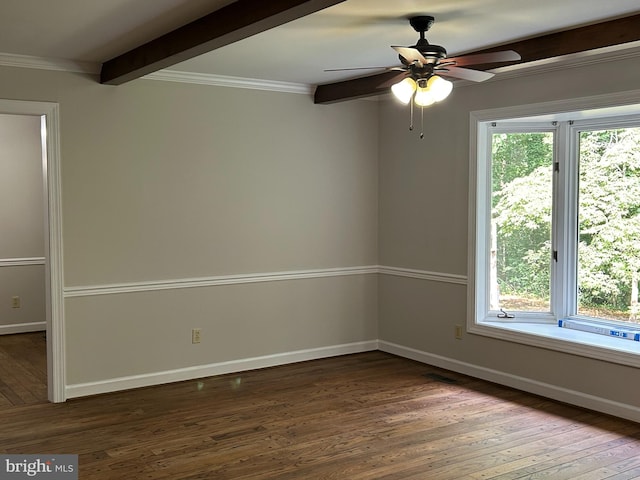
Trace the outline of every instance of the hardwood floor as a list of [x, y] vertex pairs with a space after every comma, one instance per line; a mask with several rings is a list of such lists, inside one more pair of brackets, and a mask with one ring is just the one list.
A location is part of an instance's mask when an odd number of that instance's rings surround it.
[[47, 390], [46, 337], [43, 331], [23, 334], [0, 335], [0, 409], [11, 406], [39, 403], [47, 401]]
[[4, 404], [0, 411], [0, 453], [79, 453], [81, 479], [351, 479], [530, 479], [537, 478], [582, 480], [640, 478], [640, 425], [563, 404], [379, 352], [371, 352], [86, 398], [55, 405], [44, 402]]

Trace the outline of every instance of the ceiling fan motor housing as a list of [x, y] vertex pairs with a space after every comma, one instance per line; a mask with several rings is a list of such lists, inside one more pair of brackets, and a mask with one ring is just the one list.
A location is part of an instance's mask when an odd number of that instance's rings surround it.
[[434, 63], [442, 59], [446, 58], [447, 52], [445, 48], [439, 45], [429, 44], [427, 40], [420, 39], [414, 47], [428, 60], [433, 60]]
[[[422, 15], [424, 16], [415, 16], [410, 18], [409, 21], [412, 27], [420, 34], [420, 38], [412, 48], [414, 48], [420, 52], [424, 58], [428, 60], [429, 64], [435, 65], [440, 60], [446, 58], [447, 54], [446, 49], [442, 46], [430, 44], [425, 37], [425, 32], [429, 30], [433, 24], [435, 20], [433, 16]], [[402, 63], [406, 65], [410, 65], [410, 63], [400, 55], [399, 57]]]
[[421, 15], [423, 16], [416, 16], [409, 18], [410, 25], [419, 33], [423, 36], [424, 32], [428, 31], [434, 23], [435, 19], [433, 16]]

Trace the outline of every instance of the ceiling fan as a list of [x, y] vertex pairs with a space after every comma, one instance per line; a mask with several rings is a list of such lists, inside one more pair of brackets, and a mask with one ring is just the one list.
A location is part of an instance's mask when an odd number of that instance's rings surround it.
[[521, 60], [520, 54], [512, 50], [477, 54], [455, 57], [447, 57], [446, 49], [438, 45], [430, 44], [425, 37], [425, 32], [429, 30], [435, 21], [434, 16], [422, 15], [409, 18], [410, 25], [421, 35], [415, 46], [391, 46], [399, 55], [402, 66], [396, 67], [386, 67], [386, 70], [396, 70], [400, 73], [383, 83], [382, 87], [390, 86], [394, 96], [404, 104], [410, 103], [412, 99], [410, 131], [413, 129], [413, 104], [422, 107], [428, 106], [445, 98], [452, 92], [453, 84], [445, 77], [481, 82], [489, 79], [495, 75], [489, 72], [464, 68], [469, 65], [507, 62]]
[[410, 47], [392, 46], [398, 53], [401, 61], [408, 72], [418, 78], [423, 78], [435, 74], [479, 82], [490, 79], [494, 74], [460, 67], [475, 64], [497, 63], [521, 60], [520, 56], [516, 51], [510, 50], [480, 54], [455, 57], [447, 57], [447, 53], [444, 47], [437, 45], [430, 44], [425, 37], [425, 32], [431, 28], [435, 20], [433, 16], [416, 16], [409, 19], [410, 25], [421, 35], [415, 46]]

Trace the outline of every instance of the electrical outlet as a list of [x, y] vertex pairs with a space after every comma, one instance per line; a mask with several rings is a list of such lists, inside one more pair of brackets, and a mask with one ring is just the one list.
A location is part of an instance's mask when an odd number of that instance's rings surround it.
[[462, 339], [463, 333], [463, 329], [462, 325], [455, 325], [455, 338], [459, 340]]
[[13, 296], [12, 298], [12, 302], [11, 304], [12, 308], [21, 308], [21, 300], [19, 296]]
[[201, 329], [199, 328], [193, 328], [192, 331], [192, 344], [196, 344], [201, 342]]

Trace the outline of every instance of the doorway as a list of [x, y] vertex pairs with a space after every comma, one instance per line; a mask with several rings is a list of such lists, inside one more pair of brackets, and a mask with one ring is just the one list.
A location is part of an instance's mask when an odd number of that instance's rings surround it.
[[[44, 301], [47, 360], [47, 395], [50, 402], [65, 402], [64, 327], [61, 217], [61, 194], [58, 105], [54, 103], [5, 100], [0, 100], [0, 114], [35, 117], [39, 120], [42, 163], [42, 182], [44, 206], [44, 259], [43, 257], [45, 290]], [[13, 302], [20, 303], [20, 298], [11, 300]]]

